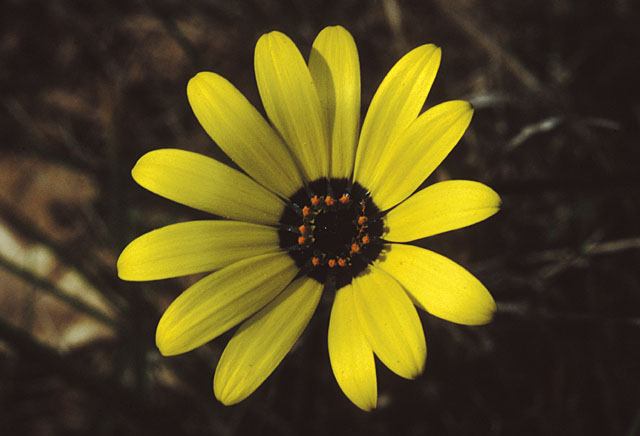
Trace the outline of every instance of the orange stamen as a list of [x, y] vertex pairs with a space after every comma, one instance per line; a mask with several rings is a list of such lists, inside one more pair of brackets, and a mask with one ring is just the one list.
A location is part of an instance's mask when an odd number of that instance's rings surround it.
[[357, 221], [359, 226], [363, 226], [366, 222], [367, 221], [367, 217], [365, 216], [359, 216], [358, 221]]
[[366, 244], [370, 243], [370, 239], [368, 235], [365, 234], [362, 238], [362, 244], [363, 244], [367, 245]]
[[328, 262], [328, 266], [332, 268], [335, 267], [336, 263], [336, 260], [334, 259], [329, 259]]
[[328, 206], [332, 206], [334, 204], [334, 200], [331, 196], [327, 195], [325, 199], [325, 204]]
[[310, 208], [308, 206], [304, 206], [302, 209], [302, 213], [305, 217], [309, 216], [310, 212]]
[[318, 266], [320, 262], [320, 259], [318, 257], [314, 257], [313, 256], [312, 261], [313, 266]]
[[305, 233], [306, 235], [307, 229], [305, 225], [304, 225], [302, 225], [298, 227], [299, 232], [304, 235]]
[[299, 236], [298, 239], [298, 244], [300, 245], [304, 245], [306, 241], [306, 237], [302, 236]]
[[311, 204], [314, 206], [318, 205], [320, 201], [319, 197], [316, 195], [314, 195], [311, 199]]
[[342, 204], [346, 204], [348, 203], [350, 199], [348, 195], [345, 193], [344, 193], [339, 200]]
[[341, 267], [345, 267], [347, 265], [347, 261], [343, 258], [339, 258], [338, 261], [339, 266]]
[[353, 243], [351, 246], [351, 253], [356, 253], [360, 251], [360, 247], [357, 243]]

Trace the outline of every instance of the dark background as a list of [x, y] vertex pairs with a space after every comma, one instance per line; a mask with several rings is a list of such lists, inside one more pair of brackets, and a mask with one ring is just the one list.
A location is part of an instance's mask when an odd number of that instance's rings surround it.
[[[640, 99], [639, 4], [631, 0], [413, 1], [171, 1], [3, 1], [0, 10], [0, 427], [6, 435], [328, 435], [640, 435]], [[429, 350], [425, 373], [414, 381], [405, 381], [378, 364], [379, 409], [363, 413], [344, 397], [334, 380], [328, 361], [326, 339], [330, 301], [324, 301], [299, 343], [262, 387], [240, 405], [225, 408], [212, 397], [212, 373], [230, 333], [187, 355], [163, 359], [154, 347], [155, 326], [163, 310], [196, 277], [147, 283], [125, 283], [116, 278], [115, 260], [126, 243], [151, 228], [204, 215], [155, 196], [136, 185], [128, 172], [144, 152], [161, 147], [183, 148], [224, 159], [192, 115], [186, 97], [186, 81], [200, 70], [215, 71], [228, 78], [260, 108], [253, 70], [253, 48], [261, 33], [280, 29], [294, 40], [306, 58], [316, 34], [330, 24], [342, 24], [354, 35], [360, 54], [364, 109], [392, 63], [412, 48], [432, 41], [443, 48], [443, 62], [426, 106], [461, 97], [474, 102], [475, 117], [462, 141], [428, 182], [449, 178], [478, 179], [497, 190], [505, 202], [500, 213], [482, 224], [424, 240], [424, 244], [466, 266], [487, 286], [499, 304], [495, 320], [486, 327], [461, 327], [421, 313]]]

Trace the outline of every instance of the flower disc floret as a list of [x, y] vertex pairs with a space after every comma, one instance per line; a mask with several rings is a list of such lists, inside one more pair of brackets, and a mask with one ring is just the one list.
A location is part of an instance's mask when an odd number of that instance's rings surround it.
[[383, 246], [381, 238], [384, 226], [383, 219], [379, 210], [364, 187], [347, 179], [334, 178], [317, 180], [300, 189], [290, 197], [289, 202], [280, 219], [281, 229], [279, 233], [280, 247], [286, 250], [304, 274], [327, 286], [339, 289], [348, 284], [378, 258]]

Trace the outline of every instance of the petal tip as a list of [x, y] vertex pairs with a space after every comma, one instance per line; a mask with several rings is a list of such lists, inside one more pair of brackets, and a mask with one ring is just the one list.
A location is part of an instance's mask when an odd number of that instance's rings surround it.
[[214, 73], [203, 72], [199, 72], [189, 79], [187, 85], [187, 95], [190, 97], [194, 92], [198, 90], [200, 84], [208, 77]]
[[202, 71], [197, 73], [194, 76], [189, 79], [187, 87], [188, 88], [194, 84], [200, 81], [206, 77], [207, 73]]
[[467, 106], [467, 110], [471, 110], [469, 111], [474, 112], [475, 110], [474, 106], [473, 105], [470, 101], [466, 101], [465, 99], [465, 102]]
[[440, 46], [439, 46], [435, 44], [431, 43], [423, 46], [424, 48], [428, 50], [427, 53], [430, 53], [431, 56], [435, 56], [435, 60], [439, 63], [441, 59], [442, 54], [442, 50]]
[[165, 357], [167, 357], [177, 354], [171, 352], [164, 341], [156, 336], [156, 346], [161, 355]]
[[503, 200], [497, 192], [489, 186], [482, 184], [482, 185], [486, 190], [489, 197], [487, 203], [487, 207], [493, 209], [492, 213], [488, 217], [492, 216], [500, 210], [503, 204]]
[[167, 322], [165, 322], [166, 318], [166, 311], [157, 326], [155, 339], [156, 343], [156, 346], [161, 354], [166, 357], [176, 355], [181, 353], [181, 351], [175, 349], [175, 344], [173, 343], [171, 335], [169, 331], [169, 327]]
[[131, 170], [131, 175], [134, 180], [135, 181], [139, 183], [138, 179], [144, 166], [145, 166], [151, 152], [148, 152], [139, 158]]
[[216, 399], [225, 406], [231, 406], [239, 403], [248, 397], [252, 391], [248, 393], [243, 393], [243, 390], [235, 389], [233, 388], [238, 386], [230, 385], [229, 380], [224, 380], [219, 376], [220, 372], [216, 370], [213, 383], [213, 392]]
[[[216, 399], [225, 406], [229, 406], [238, 403], [232, 400], [229, 395], [228, 389], [226, 389], [226, 384], [221, 384], [218, 377], [214, 376], [213, 388], [213, 392]], [[216, 374], [217, 376], [217, 371]]]
[[358, 394], [350, 391], [348, 395], [343, 389], [343, 392], [348, 399], [361, 410], [366, 412], [370, 412], [377, 408], [377, 393], [375, 390], [371, 396], [369, 393], [362, 392]]
[[123, 280], [130, 280], [130, 272], [128, 266], [129, 258], [128, 253], [127, 246], [121, 253], [116, 262], [116, 269], [118, 277]]
[[421, 60], [418, 62], [424, 62], [425, 64], [436, 63], [431, 68], [435, 67], [436, 71], [439, 66], [441, 60], [442, 54], [442, 49], [438, 46], [432, 43], [428, 43], [417, 47], [410, 51], [406, 56], [411, 56], [415, 60]]
[[486, 288], [482, 285], [484, 292], [484, 296], [483, 301], [478, 304], [474, 313], [465, 319], [461, 319], [459, 322], [453, 321], [463, 325], [478, 326], [489, 324], [493, 319], [497, 311], [497, 306], [493, 297]]
[[425, 368], [426, 362], [426, 348], [417, 351], [421, 354], [416, 357], [415, 367], [409, 370], [406, 378], [412, 380], [423, 374]]
[[461, 118], [467, 116], [469, 117], [469, 121], [475, 110], [474, 106], [469, 101], [465, 100], [452, 100], [441, 104], [442, 108], [446, 108], [449, 112], [449, 114], [457, 118]]
[[362, 402], [356, 403], [354, 402], [355, 405], [365, 412], [371, 412], [377, 408], [377, 397], [373, 399], [373, 401]]
[[489, 297], [487, 300], [487, 304], [483, 311], [483, 314], [478, 317], [477, 325], [485, 325], [490, 323], [493, 319], [497, 311], [497, 306], [493, 298], [489, 293]]
[[279, 31], [275, 30], [271, 31], [263, 34], [258, 40], [256, 46], [256, 50], [258, 47], [258, 45], [266, 44], [270, 42], [272, 42], [276, 40], [289, 40], [289, 38], [283, 33]]
[[332, 26], [328, 26], [321, 30], [322, 31], [318, 34], [329, 32], [334, 32], [345, 33], [350, 35], [350, 33], [347, 29], [340, 25], [330, 25]]
[[158, 163], [168, 159], [166, 156], [176, 152], [176, 149], [156, 149], [146, 153], [140, 157], [134, 166], [131, 171], [132, 178], [139, 184], [147, 189], [145, 185], [146, 175], [148, 175], [148, 169]]

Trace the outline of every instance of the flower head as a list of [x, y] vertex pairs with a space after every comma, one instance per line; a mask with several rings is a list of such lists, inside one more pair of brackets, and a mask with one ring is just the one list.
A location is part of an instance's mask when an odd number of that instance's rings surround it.
[[403, 243], [474, 224], [498, 212], [500, 197], [482, 183], [460, 180], [440, 182], [415, 192], [458, 142], [471, 120], [473, 110], [467, 101], [448, 101], [420, 113], [440, 63], [441, 50], [433, 45], [423, 45], [406, 54], [389, 72], [375, 94], [360, 130], [360, 79], [358, 53], [352, 37], [343, 27], [326, 27], [316, 38], [307, 64], [291, 40], [277, 31], [261, 36], [255, 50], [255, 74], [269, 124], [233, 85], [215, 73], [199, 73], [188, 83], [187, 94], [194, 113], [208, 134], [246, 174], [199, 154], [173, 149], [151, 151], [140, 159], [132, 171], [134, 179], [151, 192], [227, 219], [174, 224], [148, 233], [129, 243], [118, 260], [118, 275], [125, 280], [151, 280], [214, 271], [187, 289], [168, 307], [157, 327], [156, 344], [164, 356], [188, 352], [241, 323], [219, 360], [214, 379], [214, 393], [223, 404], [234, 404], [246, 398], [268, 377], [300, 337], [325, 291], [333, 298], [328, 335], [329, 355], [335, 378], [347, 397], [365, 411], [376, 407], [377, 391], [374, 355], [396, 374], [411, 379], [422, 372], [427, 354], [424, 333], [414, 304], [434, 315], [459, 324], [484, 324], [492, 318], [496, 304], [484, 286], [461, 266], [429, 250]]

